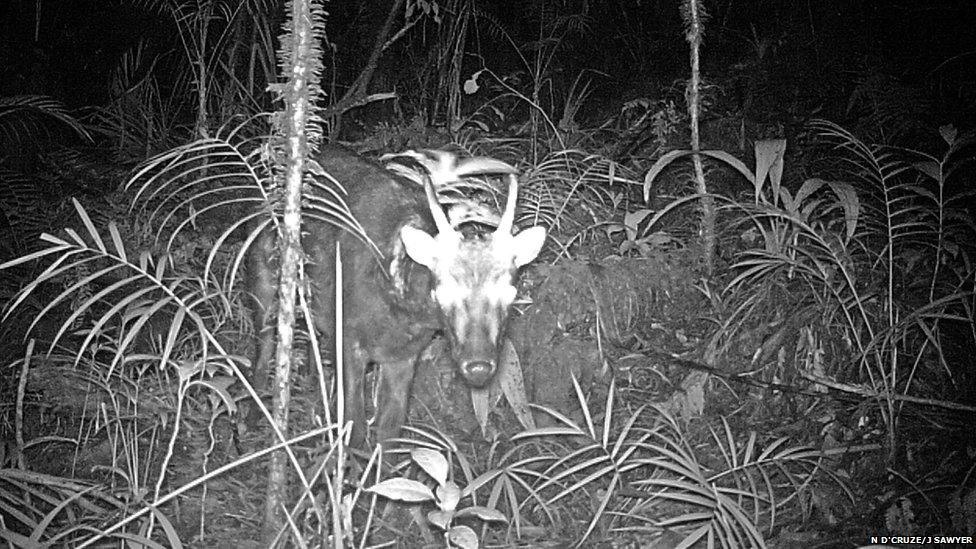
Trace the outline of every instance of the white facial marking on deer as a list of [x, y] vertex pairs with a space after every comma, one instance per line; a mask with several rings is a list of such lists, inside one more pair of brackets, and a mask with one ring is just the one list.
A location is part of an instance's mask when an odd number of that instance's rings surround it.
[[470, 297], [471, 289], [463, 286], [455, 280], [449, 279], [438, 279], [438, 284], [433, 293], [434, 300], [443, 307], [457, 307]]

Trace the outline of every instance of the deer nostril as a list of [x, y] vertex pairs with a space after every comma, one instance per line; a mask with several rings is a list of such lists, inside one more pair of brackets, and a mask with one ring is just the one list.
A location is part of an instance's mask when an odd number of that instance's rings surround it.
[[469, 385], [476, 388], [484, 387], [493, 377], [496, 369], [493, 361], [481, 360], [473, 360], [462, 363], [461, 370], [462, 375]]

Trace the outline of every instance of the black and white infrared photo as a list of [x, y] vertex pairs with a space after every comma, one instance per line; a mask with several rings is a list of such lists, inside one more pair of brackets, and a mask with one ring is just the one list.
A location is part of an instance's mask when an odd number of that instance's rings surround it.
[[0, 0], [0, 549], [895, 549], [976, 547], [976, 0]]

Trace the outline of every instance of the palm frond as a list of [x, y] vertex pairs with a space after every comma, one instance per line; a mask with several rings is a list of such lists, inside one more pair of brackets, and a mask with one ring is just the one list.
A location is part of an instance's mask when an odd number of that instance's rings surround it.
[[20, 150], [27, 143], [42, 141], [51, 137], [60, 129], [67, 129], [87, 141], [92, 141], [91, 137], [84, 125], [68, 112], [62, 103], [49, 97], [40, 95], [24, 95], [9, 97], [0, 97], [0, 148], [0, 152]]
[[[636, 184], [636, 179], [631, 171], [603, 156], [589, 154], [582, 151], [569, 149], [554, 152], [528, 172], [524, 186], [526, 202], [523, 208], [522, 218], [544, 223], [556, 227], [560, 226], [572, 211], [584, 210], [607, 207], [611, 202], [612, 186], [620, 184]], [[588, 226], [591, 221], [576, 221], [577, 225]]]
[[[84, 233], [65, 228], [66, 238], [45, 234], [41, 238], [49, 246], [38, 251], [1, 264], [0, 271], [39, 260], [50, 262], [38, 276], [21, 289], [10, 303], [4, 317], [5, 321], [43, 288], [52, 285], [64, 288], [52, 298], [46, 300], [30, 322], [29, 331], [57, 308], [68, 306], [67, 317], [61, 321], [50, 343], [52, 350], [69, 334], [80, 320], [87, 319], [75, 361], [108, 330], [117, 327], [119, 344], [108, 371], [109, 375], [144, 327], [159, 315], [168, 315], [163, 325], [167, 326], [164, 351], [159, 357], [159, 367], [166, 367], [175, 352], [179, 335], [187, 330], [194, 331], [206, 357], [208, 348], [215, 348], [220, 356], [229, 357], [213, 334], [214, 319], [232, 317], [228, 300], [218, 298], [227, 294], [211, 281], [181, 275], [173, 271], [166, 255], [158, 259], [144, 253], [133, 259], [125, 248], [122, 236], [114, 223], [108, 226], [109, 239], [103, 238], [80, 203], [74, 201], [75, 207], [84, 227]], [[228, 359], [228, 369], [239, 373]]]

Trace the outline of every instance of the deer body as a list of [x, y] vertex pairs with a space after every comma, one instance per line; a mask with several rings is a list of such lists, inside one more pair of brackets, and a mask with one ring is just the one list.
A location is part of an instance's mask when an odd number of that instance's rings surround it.
[[[483, 387], [493, 378], [509, 309], [516, 293], [513, 284], [517, 269], [536, 257], [545, 239], [545, 230], [535, 227], [512, 237], [511, 220], [514, 213], [514, 196], [510, 197], [498, 231], [483, 238], [465, 238], [449, 224], [429, 182], [421, 186], [347, 150], [328, 146], [317, 159], [322, 168], [346, 189], [345, 202], [380, 254], [350, 232], [320, 220], [309, 220], [304, 224], [302, 242], [307, 259], [305, 271], [310, 288], [310, 306], [325, 358], [334, 357], [335, 313], [335, 243], [341, 247], [343, 275], [343, 370], [346, 417], [353, 422], [352, 443], [360, 447], [366, 439], [366, 410], [363, 391], [366, 368], [371, 364], [377, 367], [376, 441], [382, 442], [397, 435], [406, 418], [412, 382], [419, 356], [438, 334], [446, 335], [457, 370], [470, 386]], [[253, 383], [260, 392], [266, 385], [266, 369], [274, 354], [274, 330], [267, 328], [278, 285], [274, 233], [266, 229], [252, 245], [248, 258], [248, 281], [254, 300], [255, 330], [260, 330], [254, 358]], [[511, 175], [510, 194], [517, 190]]]

